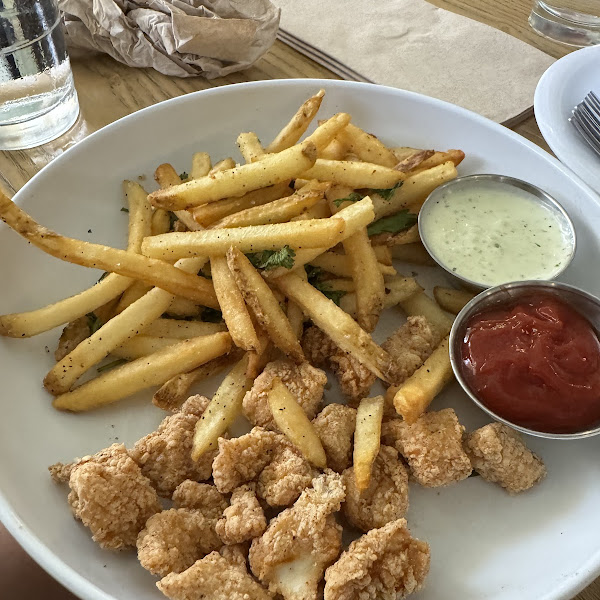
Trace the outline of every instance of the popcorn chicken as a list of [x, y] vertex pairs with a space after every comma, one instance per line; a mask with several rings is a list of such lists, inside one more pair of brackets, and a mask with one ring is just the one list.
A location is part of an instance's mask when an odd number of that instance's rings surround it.
[[506, 425], [499, 423], [491, 423], [471, 433], [466, 440], [465, 447], [474, 469], [486, 480], [497, 483], [507, 490], [509, 494], [513, 495], [528, 489], [543, 479], [546, 474], [546, 469], [542, 459], [528, 449], [518, 432]]
[[352, 464], [353, 439], [356, 422], [356, 409], [338, 404], [330, 404], [323, 409], [312, 422], [319, 436], [326, 454], [328, 467], [340, 473]]
[[136, 463], [132, 460], [123, 444], [114, 444], [94, 455], [82, 458], [71, 470], [69, 484], [71, 490], [68, 497], [68, 502], [75, 517], [91, 530], [93, 539], [103, 548], [117, 550], [130, 546], [135, 546], [137, 537], [148, 518], [162, 509], [157, 494]]
[[230, 563], [242, 567], [245, 571], [247, 568], [247, 563], [249, 550], [250, 546], [249, 542], [239, 543], [240, 544], [226, 545], [222, 546], [219, 551], [220, 555]]
[[325, 473], [315, 478], [312, 487], [303, 491], [300, 497], [292, 507], [285, 510], [272, 520], [263, 536], [252, 541], [249, 557], [251, 569], [255, 576], [273, 592], [281, 594], [285, 600], [317, 600], [319, 584], [325, 570], [340, 554], [342, 528], [336, 523], [333, 513], [339, 510], [344, 497], [344, 487], [340, 475], [328, 469]]
[[318, 411], [322, 401], [324, 388], [327, 382], [327, 378], [324, 372], [314, 367], [307, 362], [297, 365], [289, 360], [277, 360], [267, 364], [262, 373], [256, 378], [252, 387], [245, 395], [243, 401], [243, 410], [245, 415], [253, 425], [263, 427], [270, 430], [277, 431], [277, 427], [273, 419], [267, 396], [275, 377], [279, 377], [310, 419], [314, 418]]
[[373, 465], [371, 479], [369, 487], [361, 493], [357, 488], [353, 468], [346, 469], [343, 474], [343, 480], [346, 487], [346, 498], [341, 510], [351, 525], [363, 531], [381, 527], [388, 523], [404, 516], [408, 509], [408, 474], [395, 449], [387, 446], [381, 446]]
[[74, 467], [80, 459], [76, 459], [73, 463], [63, 463], [59, 462], [52, 465], [48, 467], [48, 470], [52, 479], [56, 483], [68, 483], [70, 478], [71, 473]]
[[401, 384], [417, 370], [430, 355], [441, 340], [439, 334], [431, 327], [426, 318], [419, 316], [409, 316], [406, 322], [383, 343], [382, 347], [393, 359], [392, 366], [390, 370], [391, 384], [397, 386]]
[[213, 552], [197, 562], [182, 573], [171, 573], [158, 582], [157, 586], [165, 596], [172, 600], [272, 600], [273, 596], [250, 576], [245, 568], [232, 563], [223, 557], [217, 552]]
[[205, 517], [198, 511], [183, 508], [167, 510], [154, 515], [149, 519], [137, 539], [138, 558], [142, 567], [156, 575], [164, 576], [172, 572], [179, 573], [184, 571], [207, 554], [221, 547], [222, 543], [214, 531], [215, 522]]
[[303, 350], [308, 360], [314, 365], [331, 368], [339, 382], [342, 392], [351, 404], [357, 404], [363, 398], [368, 396], [371, 388], [377, 377], [368, 369], [348, 353], [343, 351], [321, 330], [315, 326], [311, 326], [305, 331], [302, 341]]
[[225, 509], [223, 516], [216, 524], [216, 533], [225, 544], [237, 544], [251, 540], [263, 534], [267, 525], [265, 514], [256, 497], [255, 486], [246, 484], [233, 491], [230, 502], [230, 506]]
[[428, 412], [419, 417], [415, 423], [411, 425], [405, 424], [401, 431], [401, 436], [397, 443], [400, 451], [407, 461], [413, 476], [417, 482], [424, 486], [433, 487], [443, 486], [467, 478], [472, 472], [471, 463], [462, 446], [464, 427], [460, 425], [454, 410], [448, 408], [435, 412]]
[[430, 552], [428, 544], [412, 537], [406, 526], [406, 519], [399, 519], [390, 523], [379, 529], [374, 529], [352, 542], [336, 563], [326, 570], [324, 600], [396, 600], [421, 589], [429, 570]]
[[175, 490], [172, 497], [174, 508], [186, 508], [199, 510], [206, 518], [216, 520], [220, 519], [229, 504], [227, 498], [220, 493], [214, 485], [186, 480], [180, 484]]
[[139, 440], [130, 451], [131, 456], [141, 468], [143, 474], [151, 480], [159, 495], [170, 498], [176, 487], [182, 482], [187, 479], [198, 481], [209, 479], [211, 475], [211, 466], [215, 453], [206, 453], [196, 462], [192, 460], [191, 453], [193, 434], [196, 423], [206, 408], [210, 400], [200, 395], [190, 397], [184, 404], [179, 411], [163, 419], [157, 430]]
[[311, 484], [313, 478], [317, 473], [293, 445], [282, 437], [275, 452], [272, 460], [259, 475], [257, 491], [259, 497], [266, 501], [271, 506], [275, 507], [290, 506], [300, 496], [301, 492]]
[[272, 460], [277, 446], [282, 435], [259, 427], [254, 427], [250, 433], [230, 440], [219, 438], [218, 443], [218, 452], [212, 464], [214, 483], [220, 493], [229, 493], [244, 483], [255, 480], [262, 471]]

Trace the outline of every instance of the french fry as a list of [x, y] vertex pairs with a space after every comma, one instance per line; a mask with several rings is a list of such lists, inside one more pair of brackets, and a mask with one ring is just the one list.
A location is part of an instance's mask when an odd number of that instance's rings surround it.
[[276, 346], [295, 361], [299, 363], [305, 360], [303, 352], [296, 335], [289, 321], [270, 288], [245, 255], [236, 248], [231, 247], [227, 253], [227, 264], [247, 305], [251, 308], [256, 318]]
[[167, 381], [155, 392], [152, 401], [152, 403], [163, 410], [172, 412], [178, 409], [190, 395], [190, 390], [193, 385], [199, 382], [218, 374], [224, 369], [240, 358], [239, 353], [232, 349], [228, 354], [215, 358], [195, 369], [186, 373], [181, 373], [173, 377]]
[[290, 219], [291, 221], [302, 220], [318, 219], [327, 218], [331, 216], [331, 211], [328, 203], [326, 199], [322, 199], [315, 204], [311, 207], [305, 210], [300, 214]]
[[[368, 196], [339, 211], [335, 216], [336, 219], [343, 219], [345, 223], [345, 230], [342, 239], [348, 237], [367, 225], [373, 220], [372, 202]], [[331, 239], [327, 244], [322, 247], [313, 249], [300, 249], [296, 251], [293, 270], [295, 270], [307, 264], [336, 244]], [[279, 277], [288, 273], [290, 271], [282, 266], [268, 271], [264, 271], [263, 275], [270, 279]]]
[[453, 375], [449, 355], [449, 340], [447, 336], [427, 359], [422, 366], [397, 388], [393, 397], [393, 402], [397, 412], [401, 415], [407, 423], [414, 423], [420, 415], [424, 413], [431, 402], [452, 379]]
[[419, 242], [411, 243], [397, 245], [392, 247], [392, 256], [397, 260], [409, 263], [430, 266], [436, 266], [436, 264], [423, 245]]
[[151, 231], [151, 235], [157, 235], [168, 232], [170, 228], [170, 222], [169, 215], [168, 211], [162, 209], [155, 209], [152, 218]]
[[[162, 189], [166, 189], [181, 184], [182, 180], [171, 164], [165, 163], [160, 165], [157, 168], [155, 172], [155, 179], [161, 188]], [[190, 212], [186, 210], [177, 210], [173, 212], [179, 220], [186, 226], [188, 230], [195, 231], [202, 229], [202, 228], [194, 219]]]
[[304, 313], [338, 345], [342, 350], [350, 353], [376, 375], [384, 381], [388, 381], [391, 358], [383, 349], [374, 342], [370, 335], [361, 328], [354, 320], [332, 301], [311, 285], [298, 276], [292, 273], [274, 280], [275, 285], [290, 299], [297, 303]]
[[272, 386], [267, 395], [270, 408], [275, 422], [278, 428], [300, 451], [307, 460], [318, 468], [325, 469], [327, 465], [325, 452], [320, 439], [313, 425], [300, 405], [279, 377], [274, 377]]
[[235, 345], [247, 351], [253, 350], [257, 351], [259, 347], [259, 341], [242, 294], [236, 284], [236, 280], [227, 263], [227, 259], [223, 256], [214, 256], [210, 258], [214, 286], [225, 322]]
[[186, 298], [174, 297], [164, 312], [174, 317], [185, 318], [200, 316], [203, 308], [196, 303]]
[[[159, 288], [153, 288], [144, 296], [129, 306], [125, 310], [108, 321], [89, 337], [84, 340], [49, 371], [44, 380], [44, 387], [51, 393], [55, 395], [61, 394], [69, 390], [81, 375], [104, 358], [113, 350], [140, 332], [167, 310], [174, 296], [168, 292]], [[178, 263], [182, 271], [187, 270], [194, 272], [198, 271], [205, 259], [199, 258], [186, 260]]]
[[123, 250], [64, 237], [41, 226], [4, 195], [0, 193], [0, 217], [13, 229], [34, 245], [51, 255], [64, 261], [88, 267], [114, 272], [127, 277], [141, 280], [181, 296], [186, 297], [213, 308], [219, 307], [210, 281], [182, 270], [166, 262], [150, 258]]
[[111, 356], [128, 360], [134, 360], [141, 357], [149, 355], [181, 341], [181, 339], [161, 337], [157, 337], [140, 334], [126, 341], [120, 346], [111, 351]]
[[[352, 277], [352, 266], [348, 255], [331, 252], [325, 252], [310, 261], [311, 265], [322, 269], [339, 277]], [[393, 276], [397, 274], [394, 267], [381, 264], [377, 261], [377, 268], [382, 275], [389, 276]]]
[[349, 123], [343, 130], [339, 132], [337, 138], [346, 146], [349, 151], [353, 153], [362, 161], [392, 168], [398, 163], [394, 155], [376, 136], [369, 134], [353, 124]]
[[257, 190], [248, 193], [243, 196], [234, 198], [228, 198], [206, 204], [196, 207], [190, 211], [196, 221], [203, 227], [208, 227], [217, 220], [246, 209], [265, 204], [292, 194], [293, 190], [289, 187], [288, 182], [283, 182], [266, 188]]
[[246, 133], [240, 133], [237, 139], [237, 144], [244, 159], [248, 163], [253, 162], [265, 154], [265, 152], [255, 132], [248, 132]]
[[390, 149], [394, 155], [397, 161], [399, 162], [416, 153], [421, 151], [421, 149], [414, 148], [410, 147], [392, 147]]
[[407, 156], [400, 161], [395, 165], [394, 169], [404, 172], [408, 172], [416, 168], [422, 164], [425, 160], [429, 158], [435, 154], [435, 150], [419, 150]]
[[[383, 299], [385, 292], [383, 275], [379, 268], [379, 264], [368, 237], [366, 228], [361, 228], [360, 230], [348, 237], [342, 242], [350, 270], [350, 274], [355, 286], [356, 301], [357, 307], [356, 318], [360, 326], [367, 332], [372, 332], [376, 326], [383, 307]], [[347, 197], [352, 191], [342, 187], [337, 187], [329, 191], [328, 196], [332, 213], [337, 213], [340, 209], [336, 205], [336, 201]], [[344, 202], [340, 206], [348, 206], [351, 202]]]
[[[370, 237], [371, 243], [377, 248], [392, 247], [400, 245], [417, 243], [421, 242], [418, 227], [419, 226], [415, 225], [408, 229], [397, 234], [385, 233], [378, 234]], [[390, 256], [392, 255], [390, 250]]]
[[401, 307], [408, 316], [421, 316], [425, 317], [431, 326], [438, 332], [440, 339], [448, 334], [452, 326], [454, 319], [442, 310], [435, 301], [430, 298], [423, 292], [412, 295], [399, 303]]
[[303, 334], [304, 328], [304, 315], [302, 310], [296, 303], [292, 301], [288, 301], [287, 306], [287, 317], [296, 338], [296, 339], [301, 340]]
[[305, 101], [300, 107], [291, 119], [277, 135], [273, 141], [267, 146], [266, 151], [270, 153], [274, 153], [279, 152], [292, 146], [297, 142], [307, 129], [320, 107], [325, 92], [322, 88], [316, 94]]
[[[392, 252], [388, 247], [382, 246], [373, 246], [373, 250], [377, 258], [378, 262], [388, 266], [392, 266], [393, 262]], [[372, 237], [371, 240], [372, 243]]]
[[388, 189], [394, 187], [397, 183], [407, 178], [405, 174], [390, 168], [370, 163], [346, 161], [334, 161], [318, 158], [312, 167], [302, 173], [302, 177], [306, 179], [316, 179], [320, 181], [329, 181], [353, 189], [367, 188]]
[[278, 223], [285, 222], [307, 210], [324, 197], [328, 184], [314, 182], [290, 196], [279, 199], [266, 204], [242, 210], [213, 223], [209, 228], [229, 228]]
[[414, 173], [426, 170], [440, 165], [450, 160], [457, 167], [465, 157], [465, 153], [461, 150], [452, 149], [445, 152], [436, 152], [431, 156], [419, 164], [417, 168], [412, 171]]
[[205, 152], [198, 152], [193, 155], [192, 160], [192, 164], [190, 174], [190, 179], [197, 179], [206, 176], [210, 171], [212, 167], [211, 159], [209, 154]]
[[309, 142], [294, 146], [277, 154], [266, 156], [261, 160], [222, 171], [172, 187], [154, 192], [148, 196], [154, 206], [174, 210], [187, 209], [214, 201], [234, 196], [240, 196], [250, 191], [266, 187], [289, 180], [303, 173], [314, 164], [317, 153], [316, 146]]
[[444, 310], [453, 314], [458, 314], [462, 308], [476, 295], [473, 293], [456, 289], [437, 286], [433, 289], [434, 297], [438, 305]]
[[333, 278], [322, 281], [333, 289], [332, 290], [347, 292], [354, 292], [356, 288], [355, 283], [351, 278]]
[[141, 281], [135, 281], [123, 294], [119, 300], [115, 310], [117, 314], [123, 311], [128, 306], [146, 294], [152, 287]]
[[[385, 284], [384, 308], [390, 308], [397, 305], [401, 302], [422, 291], [422, 287], [417, 283], [415, 279], [408, 277], [397, 276], [388, 279]], [[351, 316], [355, 317], [357, 312], [356, 295], [352, 292], [341, 297], [340, 302], [340, 307]], [[341, 288], [335, 288], [335, 284], [330, 283], [335, 290]]]
[[209, 171], [208, 175], [213, 175], [220, 172], [226, 171], [232, 169], [236, 167], [236, 162], [230, 157], [221, 160], [216, 163]]
[[223, 229], [213, 229], [195, 232], [170, 233], [146, 238], [142, 245], [142, 252], [153, 259], [159, 258], [170, 260], [201, 255], [224, 255], [230, 246], [234, 246], [244, 253], [279, 249], [293, 241], [294, 245], [305, 248], [318, 248], [325, 245], [335, 245], [344, 238], [345, 223], [343, 219], [332, 217], [328, 219], [322, 219]]
[[227, 429], [242, 411], [242, 401], [245, 394], [250, 388], [253, 381], [246, 376], [246, 372], [248, 365], [248, 355], [246, 354], [233, 368], [224, 379], [201, 417], [196, 424], [194, 433], [191, 456], [195, 462], [205, 453], [217, 449], [218, 438], [224, 434]]
[[[30, 337], [50, 330], [62, 324], [74, 321], [116, 298], [131, 286], [133, 279], [110, 273], [90, 288], [80, 293], [37, 310], [0, 316], [0, 335], [12, 337]], [[150, 234], [152, 219], [151, 210], [145, 190], [138, 184], [126, 181], [123, 188], [129, 207], [128, 245], [127, 252], [139, 253], [143, 238]]]
[[414, 174], [405, 174], [406, 178], [401, 186], [387, 200], [378, 195], [372, 196], [376, 220], [408, 208], [418, 212], [418, 208], [433, 190], [444, 183], [457, 177], [457, 171], [455, 165], [449, 161], [436, 167]]
[[227, 331], [224, 323], [214, 323], [198, 321], [189, 321], [174, 319], [158, 318], [141, 332], [143, 335], [159, 337], [183, 339], [187, 339], [204, 335], [209, 335], [223, 331]]
[[321, 158], [331, 160], [343, 160], [347, 153], [348, 149], [338, 138], [334, 138], [325, 148], [318, 153], [318, 157]]
[[383, 395], [372, 398], [363, 398], [358, 407], [356, 417], [356, 427], [354, 437], [353, 468], [356, 485], [359, 490], [364, 490], [368, 488], [370, 483], [372, 466], [379, 452], [381, 435], [381, 427], [385, 401]]
[[76, 412], [85, 411], [112, 403], [154, 385], [160, 385], [178, 373], [191, 370], [229, 351], [231, 344], [231, 338], [228, 333], [223, 332], [212, 335], [179, 342], [152, 355], [141, 358], [111, 370], [54, 399], [53, 406], [58, 409]]
[[247, 376], [253, 380], [261, 373], [266, 365], [271, 359], [273, 349], [273, 345], [265, 331], [260, 326], [255, 323], [255, 330], [256, 330], [259, 342], [259, 347], [258, 351], [254, 351], [248, 352], [248, 359]]
[[351, 119], [350, 115], [346, 113], [337, 113], [330, 118], [320, 123], [313, 133], [308, 136], [304, 141], [313, 143], [316, 147], [318, 152], [324, 150], [333, 140], [341, 130], [347, 126]]

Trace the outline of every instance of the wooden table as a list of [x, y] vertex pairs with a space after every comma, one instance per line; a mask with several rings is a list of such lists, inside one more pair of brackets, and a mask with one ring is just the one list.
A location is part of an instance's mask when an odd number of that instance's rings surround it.
[[[65, 150], [97, 129], [139, 109], [173, 97], [208, 88], [247, 81], [281, 78], [338, 78], [332, 73], [278, 41], [271, 50], [251, 68], [243, 72], [210, 81], [200, 78], [186, 79], [170, 78], [150, 69], [132, 69], [104, 56], [73, 61], [73, 69], [82, 113], [74, 128], [56, 141], [31, 150], [0, 153], [0, 185], [13, 194], [44, 166]], [[527, 22], [532, 0], [430, 0], [433, 4], [472, 18], [502, 30], [541, 49], [554, 57], [560, 58], [572, 49], [540, 37], [531, 30]], [[9, 597], [36, 600], [69, 600], [73, 597], [47, 576], [35, 565], [0, 526], [0, 580]], [[549, 150], [541, 135], [533, 115], [516, 126], [514, 130], [545, 149]], [[600, 600], [600, 578], [577, 596], [575, 600]]]

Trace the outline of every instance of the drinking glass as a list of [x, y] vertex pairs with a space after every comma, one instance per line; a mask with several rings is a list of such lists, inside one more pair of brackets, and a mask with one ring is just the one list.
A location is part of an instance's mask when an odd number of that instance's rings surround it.
[[9, 150], [29, 148], [45, 143], [59, 136], [71, 127], [77, 119], [79, 108], [59, 12], [56, 0], [0, 0], [0, 150]]
[[529, 18], [529, 23], [536, 32], [544, 36], [568, 45], [580, 47], [589, 46], [600, 44], [600, 0], [535, 0], [533, 8]]

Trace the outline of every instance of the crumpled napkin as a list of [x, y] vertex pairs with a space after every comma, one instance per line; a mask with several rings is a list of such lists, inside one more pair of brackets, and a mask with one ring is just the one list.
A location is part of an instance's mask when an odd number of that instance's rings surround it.
[[67, 42], [70, 48], [99, 51], [108, 54], [119, 61], [133, 67], [151, 67], [166, 75], [184, 77], [201, 75], [210, 78], [222, 76], [249, 67], [265, 53], [274, 42], [279, 24], [280, 11], [268, 0], [59, 0], [59, 8], [63, 11]]

